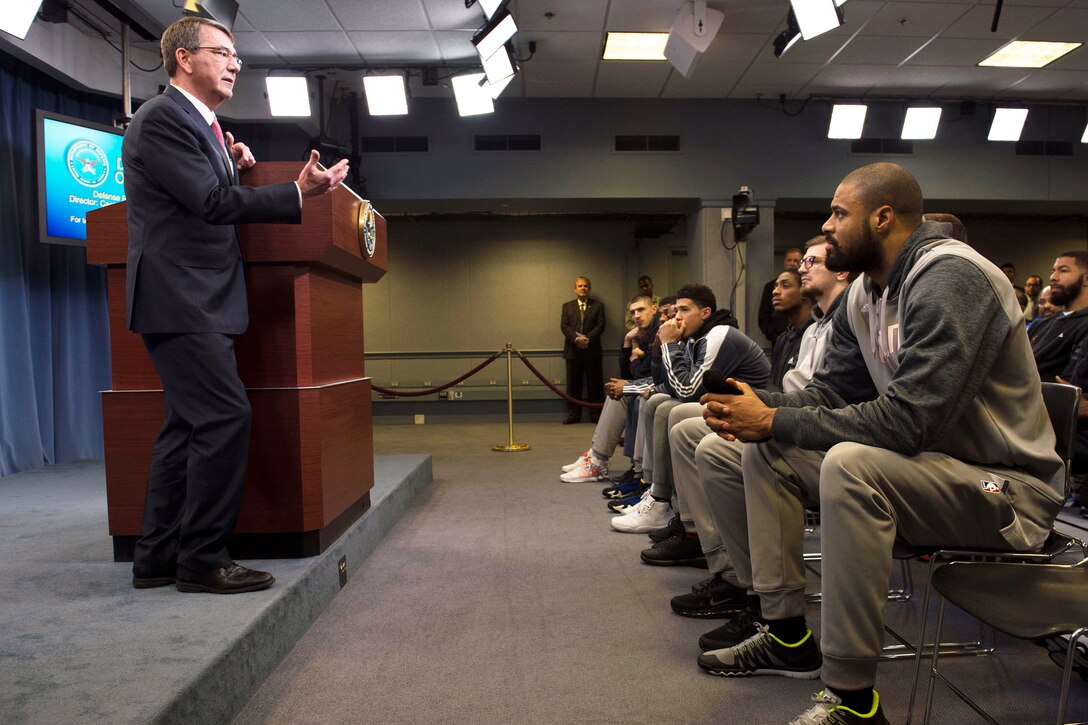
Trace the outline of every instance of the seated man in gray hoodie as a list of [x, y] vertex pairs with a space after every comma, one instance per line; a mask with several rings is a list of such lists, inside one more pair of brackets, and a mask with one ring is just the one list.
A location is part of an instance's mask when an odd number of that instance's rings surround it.
[[[923, 198], [918, 182], [905, 168], [891, 163], [875, 163], [852, 172], [837, 187], [823, 230], [828, 240], [827, 267], [860, 274], [836, 314], [826, 367], [803, 390], [786, 393], [755, 392], [741, 383], [742, 395], [706, 396], [708, 426], [726, 438], [747, 441], [742, 454], [743, 481], [728, 512], [736, 521], [721, 527], [728, 551], [750, 551], [754, 589], [760, 598], [764, 622], [753, 636], [735, 646], [703, 653], [697, 663], [711, 674], [735, 676], [765, 674], [824, 680], [825, 688], [796, 722], [887, 723], [873, 685], [883, 641], [883, 612], [895, 538], [913, 545], [1031, 551], [1043, 545], [1063, 500], [1064, 466], [1057, 453], [1019, 303], [1000, 270], [965, 244], [946, 238], [946, 226], [922, 220]], [[802, 554], [804, 506], [820, 505], [823, 566], [820, 648], [806, 624]], [[947, 299], [971, 299], [949, 314]]]

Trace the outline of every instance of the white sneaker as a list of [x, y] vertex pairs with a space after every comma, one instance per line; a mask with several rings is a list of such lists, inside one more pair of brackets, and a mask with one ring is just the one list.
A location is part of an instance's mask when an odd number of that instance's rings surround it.
[[584, 461], [590, 458], [591, 452], [588, 450], [580, 456], [575, 462], [562, 466], [562, 470], [564, 473], [575, 469], [584, 464]]
[[647, 533], [655, 529], [664, 527], [675, 514], [669, 502], [661, 502], [656, 500], [647, 492], [642, 500], [633, 508], [624, 510], [623, 514], [611, 519], [611, 526], [614, 530], [627, 533]]
[[610, 480], [607, 462], [601, 463], [595, 462], [592, 456], [587, 454], [578, 465], [560, 476], [560, 480], [568, 483], [599, 482], [606, 482]]

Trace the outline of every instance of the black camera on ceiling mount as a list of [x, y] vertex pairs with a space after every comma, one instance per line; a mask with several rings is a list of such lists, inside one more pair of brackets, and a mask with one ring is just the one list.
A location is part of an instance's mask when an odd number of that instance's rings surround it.
[[760, 211], [759, 206], [752, 203], [752, 192], [748, 186], [741, 186], [737, 193], [732, 196], [732, 212], [731, 219], [734, 232], [734, 240], [743, 242], [747, 237], [760, 223]]

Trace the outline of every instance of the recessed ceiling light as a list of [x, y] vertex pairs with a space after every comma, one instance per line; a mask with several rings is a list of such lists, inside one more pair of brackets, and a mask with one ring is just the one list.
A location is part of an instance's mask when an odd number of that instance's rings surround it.
[[912, 107], [907, 109], [901, 134], [901, 140], [930, 140], [935, 138], [942, 110], [940, 107]]
[[669, 33], [642, 33], [608, 32], [602, 60], [631, 60], [666, 61], [664, 50], [668, 40]]
[[865, 118], [867, 111], [867, 106], [863, 104], [835, 104], [833, 107], [832, 116], [828, 132], [828, 139], [857, 139], [861, 137]]
[[993, 121], [988, 136], [989, 141], [1019, 141], [1028, 113], [1028, 109], [1020, 108], [996, 108]]
[[1041, 68], [1081, 46], [1079, 42], [1017, 41], [1012, 41], [977, 64], [982, 67], [1004, 67]]

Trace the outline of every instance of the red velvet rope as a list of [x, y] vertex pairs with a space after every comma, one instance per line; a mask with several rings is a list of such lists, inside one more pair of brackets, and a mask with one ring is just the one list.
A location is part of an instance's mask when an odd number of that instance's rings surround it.
[[500, 350], [479, 365], [463, 375], [444, 385], [426, 390], [405, 392], [393, 389], [387, 389], [372, 385], [372, 390], [384, 395], [395, 397], [418, 397], [435, 394], [454, 386], [478, 372], [497, 359], [505, 350]]
[[568, 402], [590, 408], [602, 408], [605, 403], [594, 403], [578, 400], [568, 395], [559, 389], [542, 375], [529, 361], [520, 351], [514, 350], [518, 357], [534, 375], [550, 389]]

